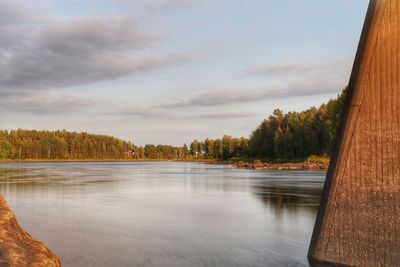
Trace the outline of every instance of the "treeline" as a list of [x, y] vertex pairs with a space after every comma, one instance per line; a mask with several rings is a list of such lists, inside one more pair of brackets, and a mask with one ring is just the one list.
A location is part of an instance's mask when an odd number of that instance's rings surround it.
[[304, 159], [312, 155], [323, 156], [330, 156], [337, 130], [342, 114], [346, 92], [345, 88], [336, 99], [333, 99], [317, 108], [313, 107], [308, 110], [301, 112], [291, 112], [284, 114], [282, 110], [277, 109], [254, 130], [249, 138], [233, 138], [229, 136], [225, 136], [221, 139], [200, 141], [194, 140], [190, 146], [190, 154], [193, 158], [198, 156], [225, 160], [234, 157], [245, 157], [260, 158], [274, 160], [299, 160]]
[[133, 158], [138, 159], [176, 159], [180, 160], [189, 159], [213, 159], [226, 160], [236, 156], [248, 155], [249, 151], [249, 140], [246, 138], [236, 138], [226, 135], [219, 139], [206, 139], [203, 141], [194, 140], [189, 147], [185, 144], [180, 147], [165, 145], [153, 145], [149, 144], [142, 147], [135, 147], [133, 150], [134, 154]]
[[277, 109], [254, 130], [249, 138], [236, 138], [226, 135], [219, 139], [193, 140], [189, 146], [185, 144], [181, 147], [166, 145], [154, 145], [150, 144], [139, 147], [131, 143], [110, 136], [62, 131], [46, 131], [24, 130], [0, 131], [0, 159], [69, 159], [73, 160], [88, 159], [178, 159], [182, 160], [189, 159], [212, 159], [227, 160], [233, 157], [246, 157], [276, 160], [297, 160], [304, 159], [312, 155], [329, 156], [333, 147], [333, 143], [343, 110], [346, 89], [339, 96], [318, 108], [313, 107], [303, 112], [291, 112], [284, 114], [282, 110]]
[[190, 158], [190, 153], [188, 148], [186, 144], [181, 147], [177, 147], [168, 145], [155, 145], [149, 144], [142, 147], [136, 148], [134, 157], [137, 159], [171, 159], [169, 160], [176, 159], [186, 159]]
[[101, 135], [95, 135], [91, 134], [62, 131], [46, 131], [23, 130], [0, 131], [0, 158], [3, 159], [73, 159], [123, 159], [131, 157], [131, 152], [136, 148], [133, 144], [113, 137]]
[[329, 156], [333, 148], [334, 142], [344, 107], [344, 103], [346, 92], [345, 88], [340, 95], [335, 99], [333, 99], [317, 108], [313, 107], [307, 111], [301, 112], [290, 112], [285, 114], [280, 110], [275, 110], [273, 114], [266, 119], [261, 124], [252, 134], [250, 138], [250, 154], [256, 156], [274, 159], [303, 159], [311, 155], [325, 156]]
[[226, 160], [232, 157], [238, 157], [249, 154], [249, 140], [243, 137], [241, 138], [234, 138], [225, 134], [221, 139], [206, 139], [203, 141], [194, 140], [190, 145], [190, 155], [197, 158], [200, 157], [205, 157], [215, 159], [221, 159]]

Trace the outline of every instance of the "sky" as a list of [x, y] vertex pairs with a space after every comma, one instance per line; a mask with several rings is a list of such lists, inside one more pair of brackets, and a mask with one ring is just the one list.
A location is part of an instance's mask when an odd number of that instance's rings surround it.
[[287, 111], [301, 111], [321, 104], [338, 95], [348, 82], [368, 4], [368, 0], [246, 0], [38, 0], [32, 1], [0, 0], [0, 128], [7, 129], [69, 130], [111, 135], [142, 145], [150, 143], [180, 145], [194, 139], [219, 138], [224, 134], [248, 137], [257, 126], [277, 108]]

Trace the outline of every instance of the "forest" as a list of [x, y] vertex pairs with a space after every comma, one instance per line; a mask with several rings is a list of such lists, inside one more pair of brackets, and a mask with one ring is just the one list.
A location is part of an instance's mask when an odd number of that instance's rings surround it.
[[284, 114], [282, 110], [277, 109], [256, 128], [251, 134], [249, 138], [234, 138], [226, 135], [221, 139], [206, 139], [203, 141], [194, 140], [190, 146], [190, 155], [194, 157], [206, 157], [227, 160], [233, 157], [245, 157], [265, 159], [273, 161], [281, 160], [286, 161], [303, 160], [313, 155], [318, 156], [330, 156], [344, 107], [344, 102], [347, 89], [343, 89], [336, 99], [332, 99], [318, 108], [313, 107], [303, 112], [291, 112]]
[[64, 130], [60, 131], [47, 131], [25, 130], [18, 129], [9, 131], [0, 131], [0, 158], [5, 159], [77, 159], [120, 159], [127, 158], [134, 147], [132, 143], [123, 141], [113, 137], [108, 136], [83, 133], [68, 132]]
[[13, 130], [0, 130], [0, 159], [23, 160], [27, 159], [38, 160], [71, 160], [144, 159], [173, 159], [177, 160], [194, 159], [205, 159], [228, 160], [234, 157], [267, 159], [272, 161], [283, 160], [289, 161], [305, 159], [311, 155], [322, 156], [329, 156], [332, 150], [334, 140], [343, 110], [346, 89], [344, 89], [338, 97], [323, 104], [318, 108], [313, 107], [303, 112], [293, 112], [285, 113], [281, 110], [277, 109], [254, 130], [248, 138], [243, 137], [237, 138], [226, 135], [219, 139], [193, 140], [189, 146], [185, 144], [180, 147], [165, 145], [153, 145], [137, 146], [132, 143], [110, 136], [71, 132], [65, 130], [59, 131]]

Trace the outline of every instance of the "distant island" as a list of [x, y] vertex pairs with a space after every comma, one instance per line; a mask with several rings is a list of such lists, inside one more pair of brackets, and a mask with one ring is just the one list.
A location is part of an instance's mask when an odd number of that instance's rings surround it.
[[137, 146], [132, 143], [110, 136], [71, 132], [64, 130], [57, 131], [17, 130], [0, 130], [0, 160], [126, 160], [176, 160], [199, 161], [225, 161], [240, 162], [241, 167], [247, 166], [243, 163], [258, 160], [275, 163], [301, 162], [308, 159], [329, 158], [343, 108], [346, 88], [337, 97], [323, 104], [318, 108], [313, 107], [303, 112], [291, 112], [284, 114], [282, 110], [277, 109], [267, 118], [251, 133], [249, 138], [236, 138], [226, 135], [219, 139], [193, 140], [189, 146], [185, 144], [179, 147], [168, 145], [158, 145], [150, 144], [143, 146]]

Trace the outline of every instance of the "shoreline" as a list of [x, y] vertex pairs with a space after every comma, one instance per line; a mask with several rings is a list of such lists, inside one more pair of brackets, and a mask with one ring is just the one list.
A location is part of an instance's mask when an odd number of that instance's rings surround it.
[[25, 159], [23, 160], [5, 159], [0, 160], [0, 164], [3, 163], [57, 163], [78, 162], [76, 163], [83, 162], [138, 162], [195, 162], [199, 163], [220, 164], [230, 164], [226, 161], [221, 161], [213, 159], [204, 159], [192, 160], [188, 159], [184, 160], [170, 159]]
[[319, 160], [313, 161], [293, 162], [273, 163], [267, 162], [263, 162], [260, 160], [256, 160], [251, 163], [242, 161], [236, 162], [233, 166], [239, 169], [262, 170], [291, 170], [295, 171], [304, 170], [312, 170], [316, 171], [321, 170], [327, 170], [329, 166], [329, 161], [323, 161]]
[[131, 162], [187, 162], [221, 165], [230, 165], [235, 168], [239, 169], [258, 170], [327, 170], [329, 165], [329, 160], [322, 161], [320, 160], [309, 160], [298, 162], [264, 162], [260, 160], [255, 160], [251, 162], [243, 161], [227, 160], [223, 161], [215, 159], [187, 159], [183, 160], [173, 159], [50, 159], [52, 160], [44, 159], [35, 159], [13, 160], [0, 160], [0, 164], [9, 163], [81, 163], [114, 162], [128, 163]]

